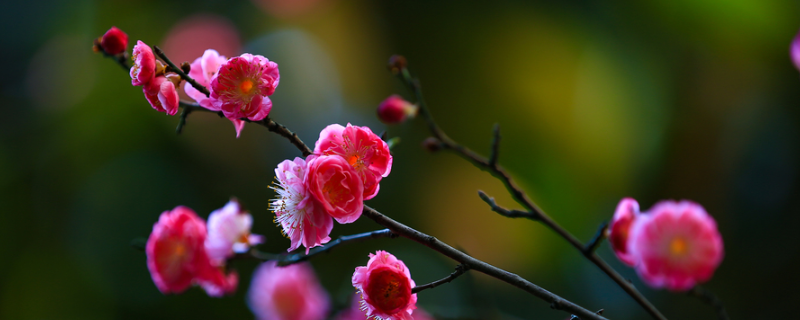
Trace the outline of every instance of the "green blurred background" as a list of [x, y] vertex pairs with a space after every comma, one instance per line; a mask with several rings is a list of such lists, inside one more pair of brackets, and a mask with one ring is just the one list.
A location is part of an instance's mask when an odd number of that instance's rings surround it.
[[[251, 51], [279, 62], [282, 78], [274, 97], [273, 117], [313, 144], [323, 126], [333, 123], [364, 125], [403, 139], [395, 149], [392, 174], [381, 182], [381, 193], [367, 204], [402, 222], [521, 276], [589, 309], [603, 309], [613, 319], [647, 319], [647, 314], [625, 293], [551, 231], [534, 222], [507, 219], [492, 213], [475, 192], [482, 189], [507, 207], [518, 208], [499, 182], [450, 153], [428, 154], [419, 145], [428, 134], [421, 120], [387, 128], [374, 117], [377, 104], [393, 92], [412, 98], [384, 67], [391, 53], [406, 55], [412, 72], [420, 77], [431, 111], [448, 135], [477, 151], [488, 153], [492, 124], [500, 122], [503, 135], [500, 161], [543, 209], [580, 239], [588, 240], [601, 222], [609, 220], [619, 199], [634, 196], [645, 210], [660, 199], [690, 199], [702, 204], [717, 221], [725, 243], [726, 257], [706, 288], [717, 293], [735, 319], [773, 319], [791, 317], [800, 298], [800, 245], [798, 195], [800, 77], [788, 58], [788, 45], [800, 26], [800, 5], [794, 0], [443, 1], [289, 0], [217, 1], [3, 1], [0, 10], [3, 71], [0, 130], [0, 319], [252, 319], [244, 299], [256, 261], [235, 261], [242, 282], [236, 295], [215, 300], [196, 287], [181, 295], [163, 296], [151, 282], [143, 253], [130, 247], [131, 240], [147, 236], [161, 211], [186, 204], [204, 218], [234, 195], [254, 214], [254, 232], [267, 235], [263, 251], [282, 252], [288, 247], [268, 211], [274, 167], [282, 160], [300, 155], [285, 139], [249, 124], [237, 140], [231, 123], [212, 114], [192, 114], [181, 136], [173, 131], [179, 119], [153, 111], [119, 65], [91, 51], [91, 41], [114, 25], [151, 45], [159, 45], [176, 61], [191, 61], [210, 46], [229, 56]], [[440, 319], [562, 319], [568, 316], [518, 289], [471, 272], [450, 284], [419, 293], [419, 305]], [[312, 261], [336, 308], [346, 307], [353, 267], [366, 264], [368, 253], [385, 248], [406, 262], [418, 284], [449, 275], [455, 263], [416, 243], [400, 238], [377, 240], [343, 247]], [[710, 319], [714, 310], [691, 297], [648, 288], [602, 244], [599, 254], [628, 278], [670, 319]], [[378, 229], [374, 221], [363, 219], [349, 225], [335, 225], [332, 237]]]

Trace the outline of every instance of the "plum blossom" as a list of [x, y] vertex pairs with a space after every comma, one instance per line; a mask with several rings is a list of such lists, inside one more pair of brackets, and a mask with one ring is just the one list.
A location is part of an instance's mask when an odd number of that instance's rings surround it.
[[191, 284], [199, 284], [212, 296], [218, 296], [235, 291], [238, 278], [235, 273], [225, 275], [222, 269], [212, 266], [204, 247], [206, 236], [206, 223], [190, 209], [183, 206], [179, 206], [172, 210], [163, 212], [154, 226], [146, 244], [147, 265], [156, 286], [163, 294], [180, 293], [186, 290]]
[[656, 288], [664, 287], [673, 291], [684, 291], [710, 279], [723, 257], [723, 242], [714, 219], [708, 215], [703, 207], [693, 202], [684, 200], [679, 202], [671, 201], [662, 201], [653, 206], [648, 213], [640, 215], [630, 228], [627, 250], [639, 261], [636, 269], [641, 278], [649, 285]]
[[217, 74], [211, 77], [210, 84], [212, 110], [221, 110], [226, 117], [230, 119], [246, 118], [253, 121], [263, 120], [269, 113], [272, 107], [272, 103], [268, 96], [273, 94], [279, 83], [280, 77], [277, 64], [260, 55], [246, 54], [231, 58], [221, 65]]
[[291, 241], [291, 247], [286, 251], [292, 251], [296, 249], [302, 244], [306, 249], [306, 253], [313, 247], [321, 245], [330, 241], [329, 235], [333, 227], [333, 219], [315, 199], [307, 189], [305, 182], [307, 170], [305, 160], [298, 157], [293, 161], [285, 160], [279, 164], [275, 171], [278, 186], [270, 187], [277, 192], [279, 197], [270, 203], [271, 209], [276, 215], [275, 221], [282, 227], [284, 233]]
[[[219, 54], [216, 50], [209, 49], [204, 52], [203, 56], [199, 57], [192, 62], [189, 76], [195, 80], [200, 86], [209, 87], [212, 78], [218, 73], [220, 66], [226, 62], [227, 58]], [[199, 91], [187, 82], [184, 87], [186, 94], [197, 102], [201, 106], [207, 109], [215, 111], [221, 111], [217, 108], [211, 103], [210, 98], [203, 93]], [[238, 138], [244, 126], [245, 122], [237, 118], [229, 118], [235, 128]]]
[[142, 86], [153, 80], [155, 75], [156, 63], [155, 57], [151, 48], [143, 42], [140, 39], [135, 46], [134, 45], [132, 56], [134, 63], [130, 71], [130, 75], [132, 79], [132, 85], [137, 86]]
[[796, 35], [791, 43], [790, 48], [790, 56], [792, 60], [793, 63], [798, 70], [800, 70], [800, 33], [799, 31], [797, 35]]
[[320, 320], [325, 319], [330, 307], [330, 303], [328, 295], [319, 283], [310, 265], [306, 263], [295, 264], [279, 268], [274, 261], [262, 263], [255, 272], [247, 297], [247, 304], [258, 320]]
[[102, 37], [100, 41], [100, 45], [105, 53], [112, 55], [120, 54], [126, 50], [128, 43], [128, 37], [126, 33], [114, 26], [112, 26]]
[[415, 287], [415, 283], [411, 278], [410, 273], [403, 262], [391, 254], [385, 251], [378, 250], [375, 254], [370, 254], [370, 259], [366, 267], [356, 267], [352, 279], [352, 283], [361, 296], [361, 309], [365, 310], [368, 318], [374, 317], [386, 320], [413, 320], [412, 314], [416, 308], [417, 295], [410, 292]]
[[413, 118], [418, 113], [418, 107], [405, 100], [398, 95], [391, 95], [379, 104], [377, 111], [379, 119], [384, 123], [389, 124], [396, 124], [404, 122], [408, 118]]
[[[362, 300], [360, 295], [356, 293], [353, 298], [351, 302], [350, 307], [343, 310], [333, 319], [337, 320], [367, 320], [366, 310], [361, 310], [361, 302]], [[419, 307], [413, 311], [412, 318], [415, 320], [434, 320], [434, 318], [424, 310]]]
[[367, 127], [352, 126], [349, 122], [346, 127], [336, 124], [330, 125], [321, 131], [319, 140], [315, 144], [314, 154], [321, 155], [338, 155], [344, 158], [355, 170], [363, 181], [363, 196], [364, 200], [372, 199], [379, 192], [379, 183], [382, 178], [388, 176], [391, 170], [392, 158], [387, 144]]
[[336, 155], [325, 155], [317, 157], [312, 155], [307, 162], [307, 174], [304, 182], [309, 191], [317, 201], [314, 205], [319, 205], [326, 212], [340, 223], [352, 223], [360, 217], [363, 209], [363, 184], [355, 170], [346, 159]]
[[160, 112], [164, 112], [171, 116], [176, 114], [179, 108], [179, 97], [174, 82], [169, 80], [166, 76], [161, 75], [154, 78], [150, 81], [144, 84], [143, 91], [147, 100], [154, 109]]
[[241, 210], [240, 204], [235, 199], [231, 199], [224, 207], [214, 211], [210, 215], [208, 221], [208, 235], [205, 241], [205, 248], [212, 262], [217, 265], [224, 265], [226, 259], [232, 256], [236, 253], [243, 253], [248, 251], [251, 246], [263, 243], [264, 239], [262, 236], [249, 233], [252, 225], [252, 217], [248, 212]]
[[634, 221], [639, 215], [639, 205], [637, 201], [631, 198], [625, 198], [620, 201], [617, 207], [609, 228], [608, 238], [614, 252], [621, 262], [633, 267], [636, 263], [636, 258], [628, 251], [627, 247], [630, 228]]

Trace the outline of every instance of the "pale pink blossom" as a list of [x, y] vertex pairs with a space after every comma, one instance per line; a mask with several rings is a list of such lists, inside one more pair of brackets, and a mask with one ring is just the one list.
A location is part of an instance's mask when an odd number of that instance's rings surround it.
[[352, 279], [352, 283], [361, 296], [361, 308], [366, 311], [367, 317], [374, 317], [386, 320], [413, 320], [412, 314], [416, 308], [417, 295], [410, 292], [415, 287], [415, 283], [411, 278], [410, 273], [403, 262], [388, 252], [379, 250], [374, 254], [370, 254], [370, 259], [366, 267], [356, 267]]
[[379, 119], [384, 123], [389, 124], [396, 124], [404, 122], [408, 118], [413, 118], [418, 113], [418, 107], [405, 100], [398, 95], [391, 95], [379, 104], [377, 111]]
[[166, 78], [166, 77], [162, 75], [154, 78], [143, 86], [143, 91], [147, 100], [154, 109], [160, 112], [164, 112], [169, 115], [175, 115], [179, 108], [179, 97], [174, 83]]
[[319, 139], [316, 143], [314, 153], [318, 155], [338, 155], [344, 158], [356, 171], [363, 181], [363, 196], [364, 200], [372, 199], [379, 192], [379, 183], [382, 178], [388, 176], [391, 170], [392, 158], [387, 144], [367, 127], [352, 126], [349, 122], [346, 127], [336, 124], [330, 125], [321, 131]]
[[[207, 49], [202, 56], [195, 59], [191, 66], [189, 76], [195, 80], [200, 85], [209, 88], [212, 78], [218, 73], [220, 66], [226, 62], [227, 58], [221, 55], [214, 49]], [[210, 98], [203, 93], [199, 91], [187, 82], [184, 87], [186, 94], [197, 102], [201, 106], [207, 109], [215, 111], [220, 111], [220, 109], [215, 107], [211, 102]], [[234, 125], [238, 138], [244, 126], [245, 122], [237, 118], [231, 118], [230, 120]]]
[[212, 77], [210, 84], [211, 93], [210, 97], [214, 110], [221, 110], [226, 117], [230, 119], [246, 118], [253, 121], [263, 120], [269, 113], [272, 107], [272, 103], [268, 96], [273, 94], [279, 83], [280, 77], [277, 64], [260, 55], [246, 54], [231, 58], [221, 65], [217, 74]]
[[119, 54], [125, 51], [127, 47], [128, 43], [128, 38], [127, 34], [118, 28], [113, 25], [101, 38], [100, 44], [104, 52], [108, 54], [113, 55]]
[[324, 206], [319, 204], [308, 190], [305, 184], [307, 169], [305, 160], [298, 157], [293, 161], [285, 160], [279, 164], [275, 170], [277, 181], [277, 186], [271, 188], [277, 192], [279, 197], [270, 203], [271, 209], [276, 215], [275, 221], [281, 225], [284, 234], [291, 240], [291, 245], [286, 251], [292, 251], [296, 249], [302, 244], [308, 253], [310, 248], [321, 245], [330, 241], [329, 235], [333, 227], [333, 218], [325, 211]]
[[274, 261], [262, 263], [255, 272], [247, 297], [248, 305], [258, 320], [320, 320], [325, 319], [330, 307], [330, 303], [328, 295], [319, 283], [310, 265], [306, 263], [295, 264], [279, 268]]
[[251, 246], [263, 243], [263, 236], [253, 234], [249, 233], [252, 225], [252, 216], [247, 212], [242, 210], [239, 203], [234, 199], [227, 203], [224, 207], [214, 211], [210, 215], [208, 221], [208, 236], [205, 241], [205, 247], [211, 261], [217, 265], [224, 265], [227, 258], [231, 257], [236, 253], [243, 253], [248, 251]]
[[156, 63], [155, 57], [150, 47], [140, 40], [139, 40], [133, 49], [132, 57], [133, 59], [133, 65], [130, 71], [130, 75], [132, 79], [132, 85], [137, 86], [142, 86], [153, 80], [155, 75]]
[[628, 242], [628, 250], [639, 262], [635, 270], [648, 285], [658, 288], [663, 287], [675, 291], [684, 291], [710, 279], [723, 258], [723, 242], [714, 219], [708, 215], [703, 207], [693, 202], [684, 200], [679, 202], [663, 201], [656, 204], [646, 213], [639, 216], [631, 226]]
[[637, 201], [631, 198], [625, 198], [620, 201], [617, 207], [609, 228], [608, 238], [614, 252], [619, 259], [621, 261], [627, 265], [632, 266], [636, 265], [636, 260], [634, 256], [630, 254], [627, 249], [630, 227], [639, 215], [639, 205]]
[[325, 155], [317, 157], [312, 155], [308, 158], [305, 185], [316, 200], [315, 206], [319, 205], [332, 217], [340, 223], [352, 223], [360, 217], [363, 209], [363, 184], [356, 171], [345, 159], [338, 155]]
[[203, 286], [210, 296], [219, 296], [235, 291], [238, 279], [235, 273], [226, 275], [223, 269], [212, 265], [205, 250], [206, 228], [205, 222], [190, 209], [183, 206], [179, 206], [172, 210], [163, 212], [158, 221], [154, 226], [146, 244], [147, 265], [156, 286], [162, 293], [180, 293], [186, 290], [190, 285], [195, 284]]

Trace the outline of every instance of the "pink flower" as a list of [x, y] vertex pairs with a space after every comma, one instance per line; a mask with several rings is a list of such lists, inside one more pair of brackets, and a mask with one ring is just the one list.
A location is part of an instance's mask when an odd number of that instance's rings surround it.
[[797, 69], [800, 70], [800, 31], [795, 37], [791, 43], [790, 50], [790, 56], [792, 60], [792, 61]]
[[234, 198], [222, 208], [214, 211], [210, 214], [208, 222], [208, 236], [205, 242], [205, 247], [211, 261], [217, 265], [224, 265], [227, 258], [231, 257], [236, 253], [243, 253], [248, 251], [250, 246], [259, 244], [264, 242], [263, 236], [250, 234], [250, 230], [252, 225], [252, 216], [245, 211], [242, 211], [238, 202]]
[[168, 80], [165, 76], [159, 76], [154, 78], [143, 86], [143, 91], [147, 100], [155, 110], [166, 113], [169, 115], [175, 115], [179, 108], [179, 97], [173, 82]]
[[385, 320], [413, 320], [412, 313], [416, 307], [417, 295], [410, 292], [415, 287], [415, 283], [411, 278], [410, 273], [403, 262], [388, 252], [379, 250], [374, 254], [370, 254], [370, 259], [366, 267], [356, 267], [351, 282], [361, 295], [361, 301], [362, 309], [367, 311], [367, 317], [379, 317]]
[[235, 273], [226, 276], [221, 268], [212, 266], [204, 247], [206, 236], [206, 223], [190, 209], [183, 206], [179, 206], [171, 211], [164, 211], [155, 225], [146, 245], [147, 265], [156, 286], [162, 293], [181, 293], [194, 283], [213, 290], [207, 292], [212, 296], [218, 296], [235, 291], [238, 278]]
[[305, 185], [306, 173], [306, 161], [298, 157], [294, 161], [286, 160], [280, 163], [275, 170], [277, 180], [277, 187], [270, 187], [278, 193], [279, 197], [270, 203], [272, 209], [276, 215], [275, 221], [281, 225], [283, 232], [291, 241], [291, 247], [286, 251], [292, 251], [298, 248], [301, 244], [306, 247], [306, 254], [310, 248], [321, 245], [330, 241], [329, 235], [333, 227], [333, 218], [324, 210], [324, 206], [317, 203]]
[[[361, 303], [362, 299], [360, 295], [356, 293], [352, 300], [350, 307], [340, 312], [335, 318], [335, 320], [367, 320], [366, 309], [362, 310], [361, 307]], [[413, 311], [412, 318], [415, 320], [435, 320], [432, 316], [419, 307]]]
[[260, 55], [244, 54], [238, 57], [233, 57], [220, 66], [218, 73], [211, 78], [211, 100], [214, 110], [221, 110], [227, 118], [234, 119], [247, 118], [254, 121], [262, 120], [268, 115], [272, 107], [272, 103], [267, 96], [272, 95], [279, 82], [280, 77], [277, 64]]
[[307, 263], [289, 265], [284, 267], [277, 267], [274, 261], [264, 263], [255, 271], [247, 299], [249, 307], [259, 320], [321, 320], [326, 318], [330, 304], [328, 295], [318, 282], [312, 268]]
[[639, 215], [639, 204], [633, 198], [625, 198], [620, 201], [617, 207], [610, 226], [608, 238], [616, 256], [624, 263], [633, 267], [636, 263], [636, 258], [627, 251], [630, 227]]
[[111, 55], [115, 55], [123, 52], [126, 50], [128, 43], [128, 36], [121, 30], [114, 26], [112, 26], [102, 37], [100, 43], [102, 48], [104, 52]]
[[[204, 52], [202, 57], [195, 59], [191, 66], [189, 74], [198, 84], [208, 88], [213, 77], [218, 73], [220, 66], [227, 61], [226, 57], [221, 55], [215, 50], [209, 49]], [[220, 109], [215, 108], [208, 96], [194, 88], [191, 84], [187, 82], [184, 87], [186, 94], [197, 102], [201, 106], [207, 109], [215, 111], [220, 111]], [[231, 118], [230, 120], [234, 125], [238, 138], [244, 126], [245, 122], [237, 118]]]
[[378, 194], [380, 180], [389, 175], [392, 163], [392, 158], [387, 144], [367, 127], [352, 126], [349, 122], [346, 127], [336, 124], [330, 125], [321, 131], [319, 139], [316, 143], [314, 153], [320, 155], [340, 155], [356, 170], [363, 182], [363, 197], [365, 201], [371, 199]]
[[703, 207], [693, 202], [683, 200], [682, 202], [662, 201], [653, 206], [648, 213], [640, 215], [631, 226], [628, 243], [628, 251], [638, 259], [639, 263], [636, 267], [637, 272], [646, 283], [657, 288], [663, 287], [675, 291], [685, 291], [700, 283], [710, 279], [723, 257], [723, 244], [714, 219], [706, 213]]
[[130, 75], [132, 79], [132, 85], [137, 86], [142, 86], [148, 83], [154, 78], [156, 65], [156, 60], [151, 48], [143, 42], [139, 40], [134, 47], [132, 56], [134, 63], [130, 71]]
[[326, 212], [340, 223], [351, 223], [359, 218], [363, 209], [363, 184], [353, 167], [343, 158], [337, 155], [323, 156], [312, 156], [307, 161], [307, 174], [305, 180], [305, 184], [309, 191], [317, 201], [316, 205], [321, 206]]
[[395, 124], [404, 122], [408, 117], [412, 118], [417, 115], [418, 108], [414, 105], [397, 95], [392, 95], [381, 102], [377, 110], [378, 116], [383, 123], [390, 124]]

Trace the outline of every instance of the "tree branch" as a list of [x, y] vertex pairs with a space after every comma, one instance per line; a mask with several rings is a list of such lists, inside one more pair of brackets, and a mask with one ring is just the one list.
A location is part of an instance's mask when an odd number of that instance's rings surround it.
[[584, 246], [583, 253], [586, 254], [590, 254], [594, 253], [602, 241], [606, 236], [606, 232], [608, 228], [608, 224], [605, 220], [600, 226], [597, 231], [594, 237]]
[[170, 67], [172, 72], [174, 72], [180, 76], [181, 78], [190, 83], [193, 87], [207, 96], [210, 96], [210, 93], [207, 88], [197, 83], [194, 79], [189, 76], [179, 67], [174, 64], [164, 53], [158, 46], [153, 46], [154, 51], [156, 55], [157, 55]]
[[[492, 159], [488, 160], [469, 149], [459, 144], [447, 136], [434, 120], [423, 97], [419, 80], [411, 76], [407, 68], [403, 67], [398, 74], [402, 81], [415, 95], [419, 108], [419, 112], [424, 118], [432, 135], [440, 141], [440, 147], [451, 150], [480, 169], [489, 173], [501, 181], [512, 196], [517, 202], [528, 210], [528, 214], [523, 214], [517, 211], [497, 211], [498, 206], [491, 206], [494, 211], [509, 217], [523, 217], [539, 221], [562, 237], [605, 273], [645, 309], [654, 319], [665, 320], [667, 319], [634, 287], [598, 256], [592, 252], [585, 251], [583, 243], [552, 219], [528, 197], [526, 193], [512, 180], [509, 174]], [[512, 214], [511, 216], [503, 214], [503, 212]]]
[[463, 264], [456, 265], [456, 270], [448, 276], [444, 278], [424, 285], [420, 285], [413, 288], [411, 292], [413, 293], [417, 293], [423, 290], [434, 288], [440, 285], [451, 282], [454, 279], [458, 277], [470, 269], [468, 266]]
[[392, 238], [396, 238], [398, 235], [387, 229], [380, 230], [369, 232], [346, 236], [342, 236], [322, 246], [316, 247], [311, 249], [308, 254], [303, 254], [301, 253], [282, 256], [278, 259], [278, 266], [284, 266], [300, 262], [305, 261], [316, 255], [323, 253], [327, 253], [337, 246], [343, 244], [387, 237]]
[[690, 296], [698, 297], [702, 301], [711, 306], [716, 310], [718, 319], [721, 320], [729, 320], [728, 315], [720, 299], [714, 294], [703, 287], [696, 285], [694, 288], [687, 292]]

